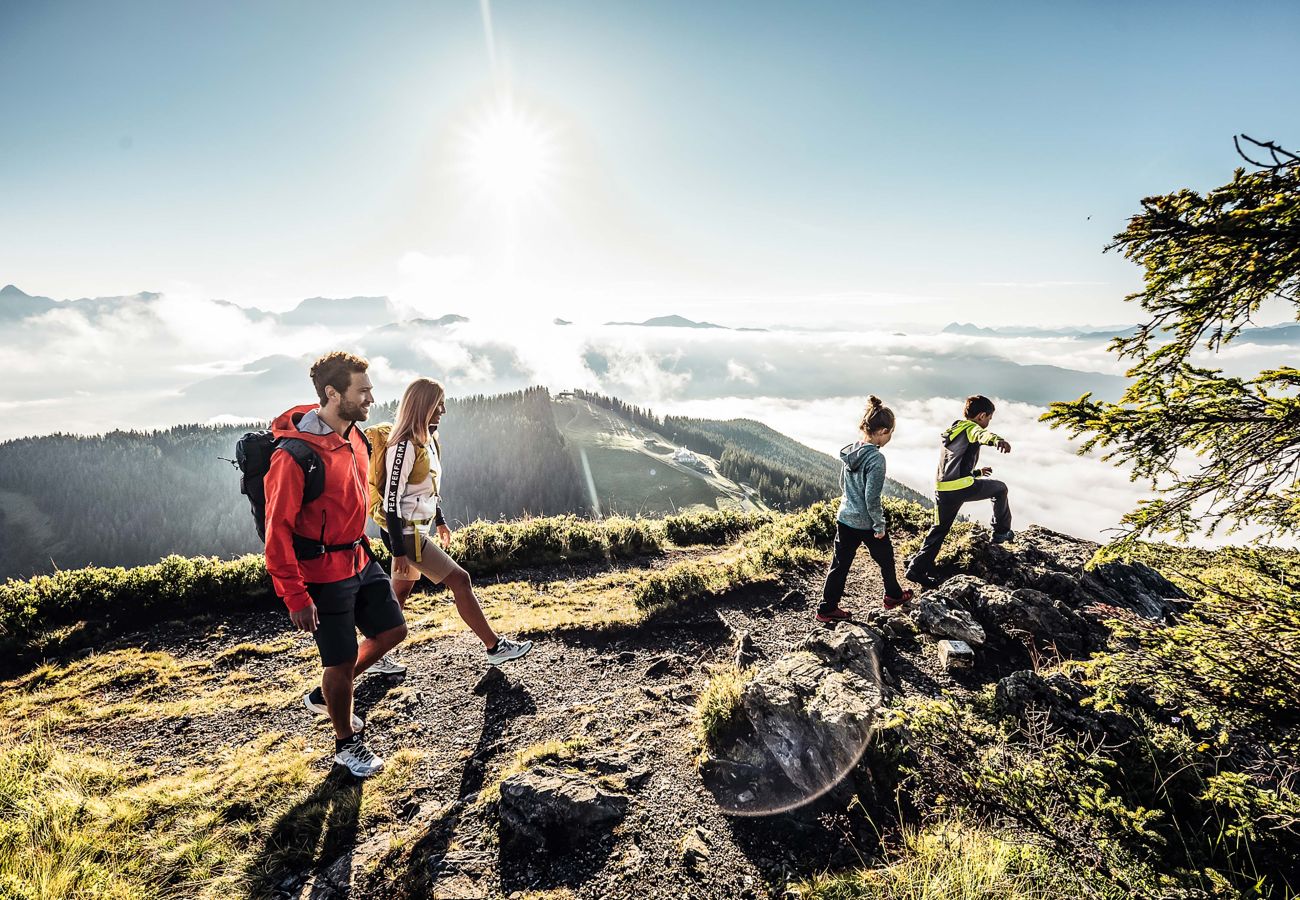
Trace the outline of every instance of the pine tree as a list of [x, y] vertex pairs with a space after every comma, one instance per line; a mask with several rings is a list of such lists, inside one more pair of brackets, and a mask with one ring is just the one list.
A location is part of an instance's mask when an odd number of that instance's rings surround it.
[[[1132, 466], [1134, 480], [1148, 480], [1158, 496], [1125, 516], [1126, 539], [1153, 533], [1173, 533], [1181, 537], [1226, 526], [1229, 532], [1248, 522], [1260, 525], [1271, 535], [1295, 534], [1300, 527], [1300, 369], [1285, 364], [1243, 379], [1193, 363], [1195, 354], [1219, 354], [1266, 305], [1289, 304], [1300, 319], [1300, 158], [1272, 144], [1241, 136], [1254, 147], [1238, 151], [1253, 167], [1237, 169], [1230, 183], [1203, 194], [1187, 189], [1142, 200], [1142, 209], [1107, 249], [1118, 249], [1145, 269], [1143, 290], [1130, 296], [1149, 316], [1136, 334], [1113, 341], [1112, 352], [1133, 363], [1127, 374], [1132, 381], [1118, 403], [1095, 401], [1087, 394], [1075, 401], [1054, 403], [1043, 419], [1075, 436], [1089, 435], [1080, 449], [1105, 448], [1104, 458]], [[1256, 163], [1247, 153], [1271, 153], [1271, 162]]]

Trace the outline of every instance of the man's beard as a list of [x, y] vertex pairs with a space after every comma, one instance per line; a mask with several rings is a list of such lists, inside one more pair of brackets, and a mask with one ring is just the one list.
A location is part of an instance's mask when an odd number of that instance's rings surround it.
[[368, 410], [363, 404], [359, 403], [352, 404], [345, 400], [341, 400], [340, 404], [339, 413], [340, 418], [346, 421], [353, 422], [365, 421], [368, 417]]

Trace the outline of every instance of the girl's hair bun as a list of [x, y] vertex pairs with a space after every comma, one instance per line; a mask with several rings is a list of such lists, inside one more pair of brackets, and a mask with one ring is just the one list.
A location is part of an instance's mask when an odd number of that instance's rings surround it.
[[861, 419], [859, 426], [862, 431], [869, 435], [881, 429], [893, 430], [895, 426], [895, 416], [892, 410], [884, 406], [883, 401], [875, 395], [869, 395], [867, 406]]

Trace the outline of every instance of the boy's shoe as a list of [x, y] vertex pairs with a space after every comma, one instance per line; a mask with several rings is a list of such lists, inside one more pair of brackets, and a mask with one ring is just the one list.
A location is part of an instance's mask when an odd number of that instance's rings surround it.
[[1012, 530], [1007, 530], [999, 532], [995, 531], [992, 537], [992, 544], [1001, 544], [1014, 540], [1015, 535]]
[[390, 654], [382, 657], [370, 667], [369, 671], [377, 674], [388, 675], [397, 675], [404, 674], [407, 670], [407, 666], [398, 661]]
[[904, 573], [905, 578], [928, 589], [937, 587], [940, 582], [936, 577], [928, 572], [914, 568], [910, 568]]
[[818, 622], [828, 624], [840, 621], [848, 620], [852, 618], [852, 614], [848, 611], [838, 606], [834, 608], [826, 611], [818, 610], [815, 617]]
[[[324, 717], [328, 717], [329, 713], [323, 695], [321, 688], [317, 686], [303, 696], [304, 705], [310, 710]], [[354, 713], [351, 717], [351, 724], [353, 731], [359, 733], [365, 726], [365, 722]]]
[[365, 778], [375, 774], [381, 770], [385, 761], [370, 750], [359, 732], [343, 741], [336, 741], [335, 763], [345, 766], [356, 777]]
[[503, 637], [498, 639], [496, 648], [487, 652], [487, 659], [490, 665], [496, 666], [521, 657], [527, 654], [532, 649], [532, 642], [527, 640], [517, 642]]
[[883, 600], [883, 607], [887, 610], [891, 610], [911, 601], [914, 597], [914, 592], [909, 589], [904, 589], [900, 598], [893, 598], [885, 596]]

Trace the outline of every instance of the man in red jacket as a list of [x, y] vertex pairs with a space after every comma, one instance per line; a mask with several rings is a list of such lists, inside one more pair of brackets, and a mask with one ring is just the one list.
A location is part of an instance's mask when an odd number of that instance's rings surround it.
[[[361, 778], [379, 771], [384, 762], [363, 743], [364, 722], [352, 712], [354, 679], [407, 637], [407, 627], [386, 572], [372, 558], [364, 531], [368, 515], [368, 446], [356, 423], [366, 420], [373, 398], [367, 360], [339, 351], [320, 357], [310, 371], [321, 405], [299, 406], [284, 413], [271, 424], [276, 438], [302, 440], [314, 450], [324, 470], [324, 489], [318, 498], [304, 505], [304, 468], [287, 452], [274, 452], [264, 481], [266, 496], [266, 564], [278, 596], [284, 600], [295, 628], [314, 634], [324, 668], [322, 683], [303, 698], [308, 708], [331, 719], [336, 735], [336, 761]], [[358, 647], [357, 629], [366, 637]]]

